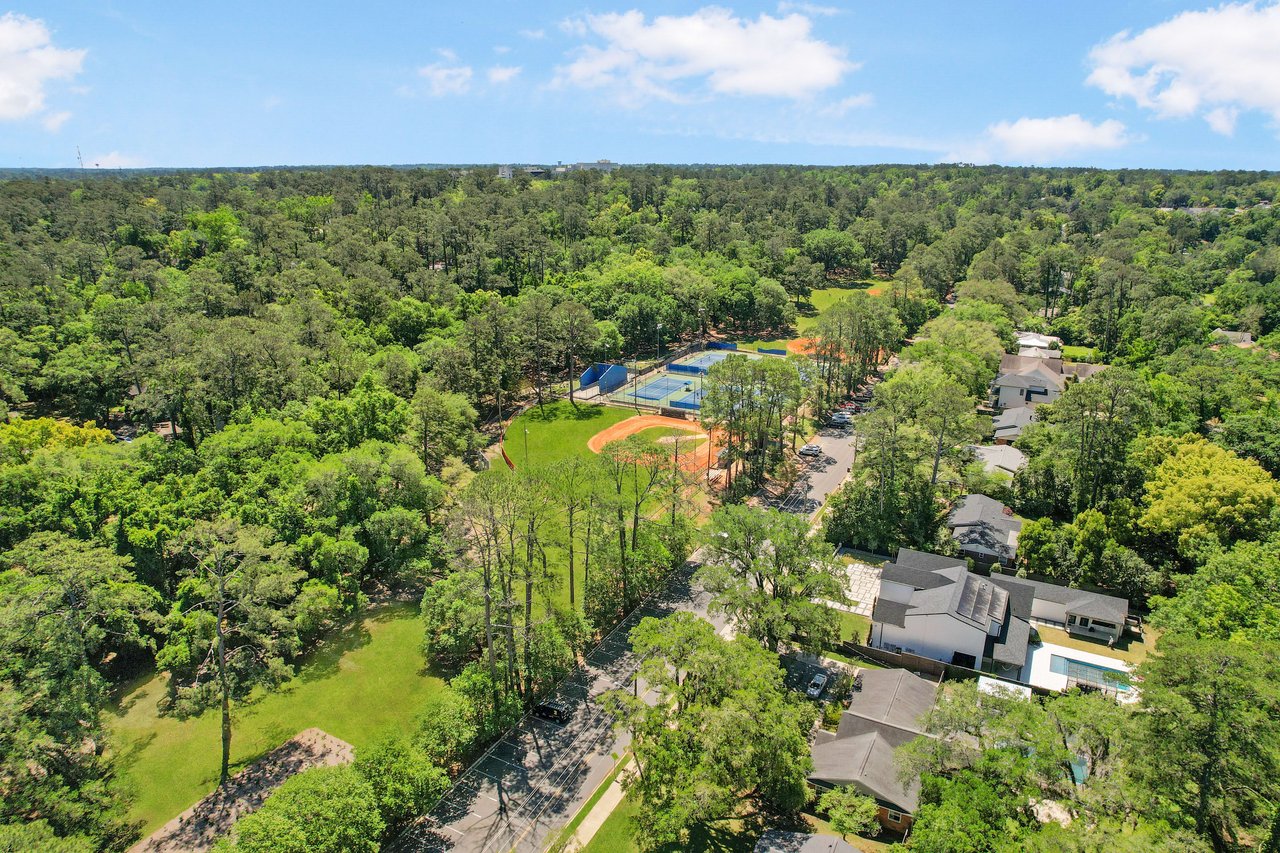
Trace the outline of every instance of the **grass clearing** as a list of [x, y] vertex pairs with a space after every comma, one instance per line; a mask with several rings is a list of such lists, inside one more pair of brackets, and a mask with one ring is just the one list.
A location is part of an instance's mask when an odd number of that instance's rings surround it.
[[821, 316], [837, 302], [857, 292], [867, 292], [874, 296], [879, 294], [871, 292], [876, 290], [872, 282], [862, 282], [849, 286], [830, 287], [812, 290], [808, 302], [811, 310], [798, 312], [796, 323], [797, 332], [802, 336], [809, 330], [816, 326]]
[[1143, 640], [1139, 641], [1126, 635], [1111, 648], [1104, 642], [1071, 634], [1061, 629], [1035, 622], [1033, 626], [1044, 642], [1120, 659], [1132, 665], [1141, 664], [1154, 649], [1159, 635], [1146, 627]]
[[[370, 609], [360, 622], [335, 632], [304, 663], [293, 681], [253, 703], [233, 710], [232, 764], [235, 771], [275, 748], [305, 728], [315, 726], [360, 748], [390, 729], [409, 731], [415, 716], [444, 683], [425, 672], [421, 652], [422, 628], [416, 604], [398, 603]], [[187, 720], [159, 716], [157, 703], [165, 693], [165, 677], [153, 674], [130, 683], [121, 692], [115, 718], [109, 722], [120, 757], [121, 772], [137, 794], [129, 816], [143, 822], [146, 836], [211, 791], [217, 785], [220, 756], [220, 714], [213, 712]]]
[[575, 456], [593, 456], [586, 442], [599, 431], [634, 416], [635, 410], [580, 402], [576, 408], [567, 399], [547, 403], [544, 407], [535, 406], [514, 419], [507, 429], [505, 445], [508, 455], [517, 466], [525, 460], [526, 451], [531, 464], [553, 463]]
[[845, 611], [838, 611], [840, 622], [840, 637], [841, 641], [863, 644], [866, 640], [871, 623], [867, 617]]
[[1079, 361], [1093, 363], [1100, 363], [1101, 359], [1101, 354], [1097, 349], [1083, 346], [1063, 345], [1061, 349], [1064, 358], [1073, 361]]

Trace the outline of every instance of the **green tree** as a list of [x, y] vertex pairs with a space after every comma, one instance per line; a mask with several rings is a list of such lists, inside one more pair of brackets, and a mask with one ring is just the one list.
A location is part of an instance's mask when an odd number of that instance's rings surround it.
[[389, 833], [416, 817], [426, 813], [448, 787], [449, 779], [444, 770], [434, 764], [429, 755], [400, 734], [391, 734], [357, 752], [354, 768], [372, 787], [378, 811]]
[[218, 853], [376, 853], [386, 825], [379, 813], [379, 803], [373, 787], [354, 767], [333, 767], [306, 770], [293, 776], [272, 793], [258, 810], [237, 821], [230, 837], [219, 843]]
[[228, 779], [232, 730], [232, 703], [245, 699], [258, 686], [279, 684], [292, 676], [287, 661], [296, 655], [304, 642], [297, 627], [300, 617], [313, 615], [298, 612], [299, 586], [304, 573], [289, 564], [284, 546], [268, 543], [269, 532], [224, 519], [196, 524], [179, 542], [187, 567], [163, 630], [166, 639], [157, 659], [157, 666], [170, 672], [169, 708], [180, 715], [196, 715], [212, 707], [220, 707], [221, 723], [220, 785]]
[[743, 632], [776, 653], [780, 644], [797, 635], [806, 649], [816, 651], [829, 645], [838, 638], [839, 621], [827, 602], [842, 603], [846, 598], [847, 579], [841, 565], [830, 558], [830, 547], [820, 540], [809, 536], [809, 525], [804, 517], [769, 509], [757, 509], [744, 506], [726, 506], [712, 516], [707, 548], [709, 554], [696, 576], [712, 596], [711, 607], [731, 617]]
[[839, 787], [822, 794], [819, 800], [819, 808], [826, 813], [833, 829], [845, 838], [850, 834], [869, 836], [879, 834], [878, 805], [874, 799], [859, 792], [851, 787]]

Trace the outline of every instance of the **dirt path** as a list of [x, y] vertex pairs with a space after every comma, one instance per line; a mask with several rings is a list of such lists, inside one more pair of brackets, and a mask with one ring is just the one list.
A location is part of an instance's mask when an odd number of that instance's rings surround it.
[[228, 833], [237, 819], [257, 809], [276, 788], [294, 774], [315, 767], [348, 764], [354, 760], [354, 751], [351, 745], [317, 728], [308, 728], [229, 779], [227, 785], [214, 791], [130, 849], [129, 853], [202, 853], [211, 849], [217, 841]]
[[[658, 427], [678, 429], [691, 433], [690, 437], [701, 438], [708, 437], [702, 426], [697, 422], [657, 415], [639, 415], [620, 422], [604, 429], [597, 433], [588, 440], [588, 449], [595, 453], [600, 453], [607, 444], [624, 439], [647, 429]], [[714, 434], [710, 439], [712, 446], [710, 450], [704, 445], [700, 445], [687, 455], [682, 453], [681, 466], [684, 470], [695, 473], [706, 472], [708, 458], [714, 460], [722, 444]]]

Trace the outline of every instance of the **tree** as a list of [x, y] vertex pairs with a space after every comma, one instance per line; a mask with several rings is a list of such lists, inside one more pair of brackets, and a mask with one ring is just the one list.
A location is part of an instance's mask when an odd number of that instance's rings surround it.
[[832, 828], [844, 838], [850, 834], [875, 836], [879, 832], [878, 805], [874, 799], [846, 786], [833, 789], [821, 795], [819, 802], [819, 808], [828, 815]]
[[368, 783], [372, 790], [378, 812], [386, 826], [387, 834], [416, 817], [427, 812], [449, 786], [449, 779], [445, 771], [433, 763], [431, 757], [401, 734], [391, 734], [357, 752], [354, 768]]
[[1142, 725], [1132, 747], [1132, 758], [1144, 783], [1194, 820], [1197, 829], [1220, 850], [1236, 848], [1244, 837], [1259, 838], [1265, 834], [1273, 816], [1273, 805], [1280, 797], [1280, 644], [1273, 642], [1244, 643], [1169, 634], [1161, 638], [1158, 652], [1137, 669], [1141, 679]]
[[1152, 600], [1152, 624], [1178, 633], [1203, 639], [1233, 640], [1244, 643], [1261, 641], [1280, 642], [1280, 544], [1273, 539], [1266, 542], [1240, 542], [1227, 551], [1215, 554], [1192, 574], [1178, 577], [1177, 594], [1169, 598], [1157, 597]]
[[745, 798], [784, 812], [796, 812], [808, 799], [806, 776], [812, 766], [806, 737], [816, 710], [786, 690], [776, 656], [745, 636], [727, 642], [716, 635], [714, 627], [689, 613], [678, 613], [666, 619], [644, 618], [632, 632], [632, 646], [642, 663], [638, 675], [661, 694], [653, 707], [624, 689], [606, 694], [606, 704], [619, 723], [631, 730], [638, 771], [626, 784], [640, 799], [640, 840], [645, 847], [677, 841], [693, 823], [732, 816]]
[[379, 813], [378, 799], [371, 784], [354, 767], [328, 767], [307, 770], [288, 778], [256, 811], [237, 821], [230, 837], [219, 843], [218, 853], [376, 853], [386, 825]]
[[817, 652], [838, 638], [839, 620], [827, 602], [842, 603], [846, 598], [847, 579], [842, 566], [830, 558], [828, 545], [810, 535], [806, 518], [772, 509], [726, 506], [712, 516], [707, 548], [710, 554], [696, 576], [712, 596], [711, 607], [730, 616], [743, 632], [776, 653], [781, 643], [796, 636], [807, 649]]
[[157, 658], [157, 665], [171, 673], [169, 707], [180, 715], [196, 715], [213, 706], [221, 709], [220, 785], [228, 781], [232, 730], [232, 703], [246, 698], [255, 687], [276, 685], [292, 677], [287, 661], [296, 655], [304, 642], [297, 625], [300, 617], [313, 615], [298, 612], [299, 584], [305, 574], [289, 564], [285, 548], [278, 543], [268, 544], [270, 532], [225, 519], [195, 524], [179, 543], [187, 566], [163, 630], [166, 640]]
[[411, 404], [411, 432], [422, 463], [428, 473], [439, 474], [447, 457], [466, 455], [480, 445], [480, 437], [475, 428], [477, 413], [463, 395], [439, 391], [424, 380], [420, 382]]
[[0, 720], [0, 786], [5, 790], [0, 820], [44, 820], [61, 836], [88, 836], [104, 848], [127, 844], [134, 832], [123, 816], [126, 803], [116, 788], [101, 713], [108, 701], [108, 684], [101, 671], [106, 657], [150, 645], [146, 633], [159, 598], [152, 589], [136, 581], [128, 558], [118, 556], [99, 545], [76, 540], [60, 533], [40, 532], [28, 538], [0, 557]]
[[1200, 439], [1183, 441], [1161, 462], [1146, 486], [1145, 508], [1139, 520], [1142, 527], [1172, 543], [1176, 553], [1185, 560], [1260, 535], [1267, 526], [1280, 499], [1280, 488], [1272, 476], [1254, 461], [1240, 458], [1231, 452]]

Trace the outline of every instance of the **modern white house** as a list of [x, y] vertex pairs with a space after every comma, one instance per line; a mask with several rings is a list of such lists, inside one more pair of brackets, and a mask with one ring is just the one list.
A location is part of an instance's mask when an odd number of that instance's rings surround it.
[[1085, 379], [1102, 370], [1102, 366], [1080, 363], [1066, 363], [1060, 358], [1051, 358], [1006, 354], [1002, 359], [998, 375], [992, 385], [992, 403], [996, 408], [1005, 409], [1049, 403], [1058, 399], [1070, 382]]
[[1061, 350], [1062, 338], [1028, 331], [1017, 331], [1015, 332], [1018, 348], [1028, 347], [1033, 348]]
[[1121, 635], [1129, 609], [1127, 600], [1098, 593], [999, 574], [983, 576], [969, 571], [963, 559], [901, 549], [893, 562], [882, 567], [879, 597], [874, 602], [869, 645], [897, 653], [905, 652], [1022, 681], [1027, 659], [1032, 619], [1063, 627], [1067, 632], [1111, 642]]

